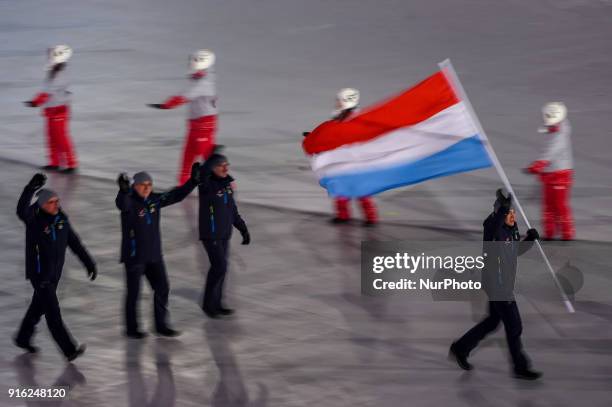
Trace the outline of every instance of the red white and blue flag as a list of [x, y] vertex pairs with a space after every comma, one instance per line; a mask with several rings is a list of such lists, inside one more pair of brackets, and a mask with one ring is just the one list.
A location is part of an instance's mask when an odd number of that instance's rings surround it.
[[391, 99], [355, 115], [344, 121], [331, 120], [321, 124], [303, 140], [304, 151], [311, 156], [311, 165], [321, 184], [332, 197], [360, 197], [372, 195], [387, 190], [431, 179], [491, 166], [491, 162], [467, 105], [454, 90], [444, 73], [439, 71], [410, 89]]

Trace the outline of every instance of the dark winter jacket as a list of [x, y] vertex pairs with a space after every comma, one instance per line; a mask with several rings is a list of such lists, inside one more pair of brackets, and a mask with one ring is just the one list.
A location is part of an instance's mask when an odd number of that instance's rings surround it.
[[522, 255], [532, 247], [534, 242], [527, 239], [521, 241], [519, 231], [516, 223], [512, 226], [508, 226], [504, 220], [510, 209], [502, 207], [488, 216], [483, 223], [483, 251], [485, 255], [485, 264], [482, 281], [483, 287], [492, 301], [514, 301], [514, 288], [516, 276], [518, 256]]
[[139, 196], [133, 189], [128, 192], [119, 191], [116, 198], [116, 206], [121, 212], [122, 237], [120, 262], [130, 265], [162, 261], [162, 251], [160, 225], [160, 209], [183, 200], [197, 186], [189, 179], [184, 185], [172, 189], [164, 193], [152, 192], [146, 200]]
[[77, 234], [72, 228], [67, 216], [61, 211], [56, 215], [51, 215], [43, 211], [38, 204], [30, 204], [36, 189], [26, 186], [23, 191], [17, 205], [17, 216], [26, 224], [26, 278], [36, 282], [46, 282], [56, 283], [60, 280], [65, 259], [65, 254], [67, 245], [73, 251], [88, 270], [92, 269], [95, 263], [82, 244]]
[[201, 178], [202, 180], [199, 186], [199, 234], [200, 240], [226, 240], [231, 238], [232, 231], [232, 227], [236, 227], [241, 233], [245, 233], [247, 229], [246, 225], [239, 213], [234, 198], [234, 192], [230, 184], [234, 180], [229, 174], [226, 178], [222, 178], [206, 173], [206, 168], [203, 168]]

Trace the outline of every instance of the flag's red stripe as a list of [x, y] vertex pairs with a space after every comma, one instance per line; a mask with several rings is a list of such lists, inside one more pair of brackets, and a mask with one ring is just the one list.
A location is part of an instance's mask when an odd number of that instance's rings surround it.
[[335, 149], [344, 145], [367, 141], [378, 137], [398, 128], [414, 125], [459, 102], [459, 100], [442, 72], [438, 72], [403, 93], [365, 111], [344, 122], [326, 121], [313, 130], [311, 134], [304, 139], [303, 144], [304, 151], [308, 154], [313, 154]]

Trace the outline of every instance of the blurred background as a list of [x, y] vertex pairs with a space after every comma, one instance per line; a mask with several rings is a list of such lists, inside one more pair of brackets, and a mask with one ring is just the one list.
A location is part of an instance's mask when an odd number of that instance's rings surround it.
[[[494, 169], [480, 170], [383, 193], [377, 198], [382, 223], [372, 231], [353, 224], [339, 229], [327, 224], [332, 204], [318, 184], [301, 149], [302, 135], [330, 116], [336, 91], [347, 86], [359, 88], [363, 107], [406, 89], [435, 71], [439, 61], [450, 58], [533, 225], [540, 228], [540, 184], [521, 170], [538, 157], [545, 141], [536, 131], [541, 122], [540, 106], [551, 100], [565, 101], [573, 127], [575, 178], [572, 200], [578, 240], [610, 242], [612, 187], [609, 152], [612, 70], [610, 51], [612, 4], [609, 0], [513, 0], [500, 3], [481, 0], [443, 1], [253, 0], [10, 1], [1, 0], [0, 11], [0, 190], [4, 198], [0, 203], [3, 284], [0, 288], [3, 312], [0, 316], [0, 389], [35, 381], [42, 386], [66, 379], [75, 387], [68, 405], [90, 406], [193, 405], [405, 405], [482, 405], [561, 406], [587, 400], [594, 406], [610, 404], [612, 300], [576, 304], [577, 314], [568, 315], [560, 302], [522, 302], [526, 349], [546, 376], [538, 386], [520, 386], [508, 378], [503, 335], [492, 337], [474, 359], [479, 370], [467, 377], [445, 360], [449, 343], [481, 315], [468, 304], [426, 302], [420, 307], [395, 305], [392, 300], [364, 298], [358, 293], [361, 240], [481, 239], [481, 222], [491, 209], [495, 189], [502, 185]], [[203, 47], [216, 52], [219, 123], [218, 142], [225, 145], [238, 186], [238, 201], [254, 240], [250, 247], [233, 244], [228, 292], [239, 313], [235, 320], [206, 322], [197, 305], [208, 261], [196, 237], [196, 195], [163, 213], [163, 239], [171, 285], [170, 308], [175, 325], [185, 333], [176, 341], [151, 338], [137, 346], [120, 336], [124, 270], [118, 263], [120, 233], [114, 179], [118, 172], [148, 170], [160, 189], [174, 185], [184, 142], [186, 109], [154, 111], [144, 104], [157, 103], [187, 87], [188, 54]], [[9, 341], [26, 308], [32, 289], [23, 279], [23, 227], [13, 213], [21, 189], [46, 158], [43, 117], [20, 104], [41, 90], [48, 46], [67, 43], [75, 50], [67, 68], [73, 94], [70, 130], [81, 162], [78, 175], [51, 174], [49, 185], [60, 193], [62, 204], [99, 265], [101, 278], [90, 284], [74, 256], [68, 262], [60, 292], [65, 321], [78, 339], [89, 344], [88, 353], [67, 371], [42, 321], [37, 339], [44, 352], [34, 360], [24, 359]], [[149, 289], [143, 290], [142, 321], [150, 317]], [[1, 399], [4, 405], [21, 405], [14, 401]]]

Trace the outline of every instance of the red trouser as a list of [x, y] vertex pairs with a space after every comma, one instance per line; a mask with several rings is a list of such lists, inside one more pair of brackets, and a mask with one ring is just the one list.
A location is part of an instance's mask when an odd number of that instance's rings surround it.
[[192, 165], [198, 157], [202, 157], [206, 160], [211, 155], [215, 142], [215, 136], [217, 124], [217, 115], [210, 115], [194, 119], [189, 121], [189, 130], [186, 138], [181, 169], [178, 178], [180, 185], [184, 184], [190, 177], [191, 169]]
[[76, 168], [78, 164], [72, 141], [68, 130], [69, 110], [69, 106], [57, 106], [45, 109], [45, 115], [47, 118], [47, 135], [48, 155], [49, 165], [56, 166], [63, 165], [68, 168]]
[[[377, 211], [375, 203], [371, 197], [363, 197], [358, 199], [363, 211], [366, 221], [374, 223], [378, 221]], [[343, 197], [335, 197], [336, 217], [342, 220], [346, 220], [350, 219], [350, 199]]]
[[549, 239], [554, 238], [557, 231], [559, 230], [563, 239], [570, 240], [574, 238], [575, 234], [575, 229], [570, 204], [570, 191], [572, 184], [573, 170], [563, 170], [549, 173], [541, 173], [540, 177], [543, 186], [542, 219], [544, 226], [544, 238]]

